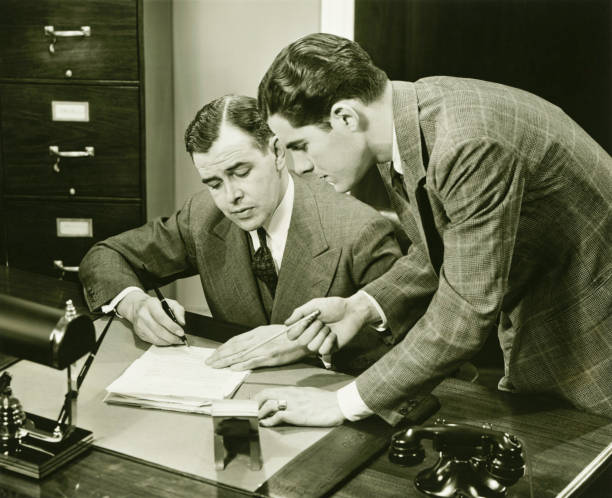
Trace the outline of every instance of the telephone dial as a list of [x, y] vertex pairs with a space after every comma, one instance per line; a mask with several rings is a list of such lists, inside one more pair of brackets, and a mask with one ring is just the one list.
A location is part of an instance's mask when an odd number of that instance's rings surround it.
[[392, 436], [389, 457], [391, 462], [406, 466], [417, 465], [425, 459], [425, 452], [421, 442], [425, 439], [432, 441], [433, 450], [439, 452], [439, 458], [434, 466], [421, 471], [415, 479], [415, 488], [428, 495], [441, 497], [482, 498], [500, 498], [506, 496], [508, 487], [512, 486], [524, 475], [525, 467], [523, 445], [515, 436], [488, 428], [461, 424], [448, 423], [437, 419], [434, 425], [426, 426], [414, 426], [398, 432]]

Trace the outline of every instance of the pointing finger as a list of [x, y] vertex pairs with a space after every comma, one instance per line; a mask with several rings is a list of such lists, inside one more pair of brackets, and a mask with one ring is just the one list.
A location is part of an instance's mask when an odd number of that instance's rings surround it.
[[291, 315], [287, 319], [284, 323], [288, 326], [292, 325], [301, 319], [314, 312], [318, 311], [317, 301], [318, 300], [314, 299], [295, 309]]

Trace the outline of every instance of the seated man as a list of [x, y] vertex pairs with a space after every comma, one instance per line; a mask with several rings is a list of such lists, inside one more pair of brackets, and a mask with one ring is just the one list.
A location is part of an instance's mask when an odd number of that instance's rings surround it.
[[[208, 361], [215, 367], [226, 366], [237, 360], [231, 353], [243, 351], [276, 333], [283, 322], [296, 307], [315, 297], [348, 296], [386, 272], [400, 255], [392, 225], [373, 209], [349, 196], [338, 194], [323, 181], [291, 175], [287, 168], [285, 150], [259, 115], [255, 99], [241, 96], [224, 96], [209, 103], [198, 112], [184, 134], [186, 147], [206, 188], [190, 197], [179, 211], [169, 217], [152, 220], [143, 226], [109, 238], [93, 246], [81, 262], [80, 275], [89, 307], [107, 312], [113, 310], [132, 323], [136, 336], [153, 344], [164, 345], [179, 343], [185, 332], [164, 313], [159, 300], [146, 294], [142, 288], [166, 284], [179, 278], [199, 274], [208, 304], [214, 318], [258, 328], [230, 340]], [[256, 368], [295, 361], [308, 353], [306, 349], [283, 336], [241, 357], [235, 368]], [[377, 330], [369, 330], [356, 346], [364, 355], [345, 354], [344, 370], [364, 370], [388, 349]], [[168, 300], [178, 321], [184, 324], [184, 309], [177, 301]]]

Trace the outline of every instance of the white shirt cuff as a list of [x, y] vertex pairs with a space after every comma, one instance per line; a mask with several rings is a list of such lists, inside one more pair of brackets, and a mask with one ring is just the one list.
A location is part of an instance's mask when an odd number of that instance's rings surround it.
[[363, 401], [357, 389], [355, 380], [349, 384], [336, 391], [337, 399], [340, 409], [345, 418], [350, 421], [355, 421], [360, 420], [374, 414], [374, 413]]
[[386, 316], [383, 310], [376, 300], [370, 295], [366, 292], [362, 290], [359, 290], [358, 293], [361, 293], [367, 297], [378, 313], [382, 322], [376, 325], [371, 325], [374, 329], [380, 332], [387, 330], [388, 325]]
[[134, 286], [129, 286], [123, 290], [112, 300], [108, 304], [101, 306], [101, 310], [104, 314], [114, 311], [116, 307], [123, 298], [128, 294], [133, 291], [137, 291], [144, 292], [141, 288]]

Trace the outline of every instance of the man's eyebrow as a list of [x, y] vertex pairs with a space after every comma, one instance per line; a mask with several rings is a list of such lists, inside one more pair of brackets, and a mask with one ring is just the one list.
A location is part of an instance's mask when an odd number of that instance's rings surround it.
[[205, 178], [201, 178], [201, 182], [207, 184], [211, 182], [216, 180], [220, 180], [220, 178], [219, 177], [215, 175], [215, 176]]

